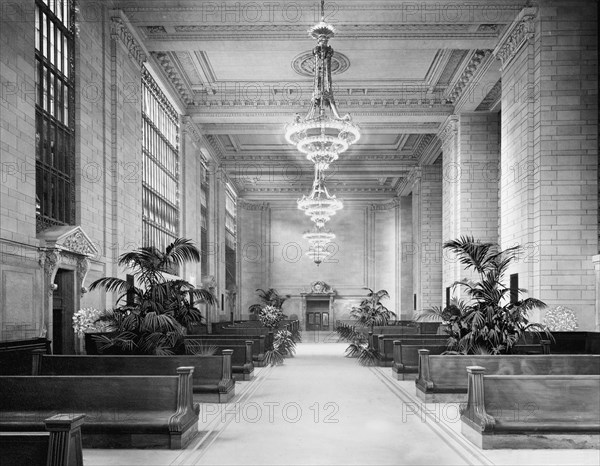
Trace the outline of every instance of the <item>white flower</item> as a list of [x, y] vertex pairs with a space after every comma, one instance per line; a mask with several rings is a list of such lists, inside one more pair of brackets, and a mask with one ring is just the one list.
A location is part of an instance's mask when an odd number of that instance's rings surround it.
[[557, 306], [557, 307], [548, 311], [545, 316], [543, 322], [548, 328], [551, 331], [570, 331], [578, 329], [578, 324], [576, 316], [573, 310], [570, 309], [563, 306]]
[[107, 311], [100, 311], [94, 308], [82, 308], [73, 315], [73, 330], [81, 337], [84, 333], [109, 331], [111, 326], [106, 322], [98, 321]]

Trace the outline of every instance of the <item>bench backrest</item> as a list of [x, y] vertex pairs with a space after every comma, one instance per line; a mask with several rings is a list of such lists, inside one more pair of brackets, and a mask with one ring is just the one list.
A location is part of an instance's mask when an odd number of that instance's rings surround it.
[[[553, 354], [600, 354], [600, 332], [572, 331], [552, 331], [553, 340], [550, 344], [550, 352]], [[527, 331], [524, 335], [524, 340], [529, 343], [536, 343], [539, 339], [537, 335]], [[542, 338], [546, 338], [542, 333]]]
[[436, 346], [445, 346], [448, 339], [447, 337], [431, 335], [425, 336], [420, 334], [418, 338], [413, 338], [412, 336], [408, 336], [401, 338], [394, 337], [390, 338], [384, 335], [378, 337], [377, 349], [384, 358], [389, 360], [393, 359], [394, 349], [394, 342], [398, 341], [405, 345], [422, 345], [421, 347], [433, 345]]
[[419, 333], [407, 334], [394, 333], [390, 334], [373, 334], [371, 344], [371, 346], [377, 349], [379, 348], [379, 344], [380, 336], [383, 336], [384, 339], [405, 341], [406, 340], [416, 340], [425, 344], [433, 342], [441, 341], [445, 342], [448, 340], [448, 336], [444, 335], [426, 334], [417, 334]]
[[182, 367], [178, 369], [179, 374], [159, 376], [137, 376], [133, 375], [121, 376], [60, 375], [46, 376], [0, 376], [0, 411], [45, 412], [67, 412], [104, 413], [112, 411], [176, 411], [178, 407], [179, 385], [185, 392], [189, 387], [189, 401], [191, 410], [191, 381], [192, 367]]
[[[182, 366], [193, 367], [193, 385], [200, 385], [217, 384], [226, 374], [224, 356], [181, 355], [163, 356], [144, 355], [136, 356], [94, 355], [78, 355], [80, 356], [34, 354], [34, 375], [145, 375], [167, 375], [176, 374], [177, 368]], [[231, 377], [231, 368], [229, 368], [229, 380]]]
[[600, 375], [521, 375], [511, 376], [491, 375], [484, 377], [484, 391], [486, 412], [498, 420], [509, 422], [537, 422], [562, 420], [566, 421], [570, 420], [575, 423], [588, 422], [600, 424], [600, 398], [597, 393], [600, 385]]
[[[401, 336], [408, 335], [419, 334], [419, 328], [412, 326], [375, 326], [373, 329], [373, 335], [396, 335]], [[366, 335], [370, 332], [370, 328], [366, 327], [361, 327], [357, 326], [356, 331], [362, 333]]]
[[0, 375], [30, 375], [32, 368], [32, 358], [31, 356], [34, 351], [42, 351], [50, 355], [50, 341], [43, 338], [35, 338], [35, 339], [12, 341], [4, 342], [0, 342]]
[[212, 346], [216, 347], [216, 355], [223, 355], [225, 351], [229, 350], [232, 351], [231, 356], [231, 363], [236, 366], [240, 366], [246, 364], [252, 364], [252, 349], [255, 343], [251, 340], [247, 340], [245, 341], [239, 341], [235, 344], [217, 344], [212, 341], [208, 342], [204, 341], [196, 341], [200, 344], [209, 344]]
[[232, 335], [186, 335], [185, 337], [186, 345], [212, 345], [216, 346], [239, 345], [245, 344], [245, 341], [253, 341], [252, 352], [255, 355], [263, 354], [265, 351], [265, 341], [266, 337], [264, 335], [258, 336]]
[[410, 343], [406, 344], [403, 342], [396, 340], [394, 343], [394, 350], [393, 357], [394, 363], [417, 368], [419, 363], [419, 349], [427, 349], [431, 355], [439, 355], [448, 350], [446, 344], [425, 344], [427, 345]]
[[471, 366], [481, 366], [486, 368], [486, 374], [503, 375], [600, 375], [600, 355], [445, 355], [441, 356], [431, 355], [425, 351], [420, 351], [418, 383], [420, 379], [432, 383], [436, 389], [467, 389], [466, 367]]

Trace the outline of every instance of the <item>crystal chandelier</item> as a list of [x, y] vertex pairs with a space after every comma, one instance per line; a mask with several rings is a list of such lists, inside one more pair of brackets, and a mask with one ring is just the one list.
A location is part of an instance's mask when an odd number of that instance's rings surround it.
[[335, 239], [335, 235], [332, 232], [321, 227], [315, 226], [312, 230], [304, 233], [303, 238], [307, 240], [311, 246], [315, 246], [319, 245], [323, 246]]
[[359, 127], [352, 123], [350, 115], [340, 116], [333, 94], [331, 72], [331, 59], [334, 53], [332, 48], [328, 44], [328, 40], [334, 36], [335, 30], [332, 26], [324, 21], [324, 0], [321, 0], [321, 21], [309, 29], [309, 35], [317, 40], [317, 46], [312, 50], [315, 58], [313, 92], [309, 111], [303, 119], [298, 113], [294, 122], [287, 125], [285, 136], [287, 141], [292, 144], [321, 170], [326, 170], [331, 162], [337, 160], [340, 154], [347, 150], [349, 146], [358, 141], [360, 137]]
[[310, 246], [308, 252], [305, 254], [309, 257], [318, 265], [329, 255], [327, 248], [328, 244], [335, 238], [335, 234], [330, 231], [323, 228], [315, 226], [312, 230], [304, 233], [303, 238], [309, 241]]
[[326, 222], [339, 210], [343, 208], [343, 203], [333, 195], [330, 195], [325, 186], [322, 171], [315, 167], [315, 178], [311, 192], [308, 196], [304, 195], [297, 202], [299, 209], [305, 211], [306, 215], [310, 216], [312, 220], [318, 228], [323, 228]]
[[329, 254], [323, 245], [316, 245], [312, 246], [306, 254], [309, 257], [318, 265], [323, 262], [324, 258], [325, 260]]

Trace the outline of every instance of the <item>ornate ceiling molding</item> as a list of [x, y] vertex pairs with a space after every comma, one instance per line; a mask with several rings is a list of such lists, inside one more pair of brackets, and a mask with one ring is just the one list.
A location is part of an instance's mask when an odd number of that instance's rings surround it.
[[267, 202], [253, 202], [246, 200], [242, 198], [238, 198], [237, 202], [237, 206], [242, 209], [250, 211], [265, 211], [270, 208], [270, 204]]
[[487, 58], [491, 56], [492, 50], [485, 49], [487, 50], [475, 50], [466, 66], [463, 70], [460, 76], [453, 86], [450, 89], [447, 94], [446, 103], [456, 103], [470, 83], [478, 68]]
[[143, 48], [135, 37], [121, 11], [112, 11], [113, 15], [111, 18], [111, 37], [122, 45], [136, 64], [141, 68], [144, 62], [147, 61], [147, 56]]
[[398, 198], [394, 198], [390, 201], [381, 203], [374, 203], [370, 205], [370, 209], [374, 211], [377, 211], [392, 210], [398, 207], [399, 203], [399, 199]]
[[226, 153], [226, 149], [223, 146], [219, 138], [212, 135], [208, 135], [203, 137], [204, 138], [216, 156], [215, 158], [217, 159], [219, 163], [221, 162]]
[[170, 81], [176, 89], [184, 103], [188, 106], [194, 105], [194, 97], [193, 92], [190, 87], [186, 83], [186, 79], [178, 66], [176, 66], [174, 58], [169, 53], [163, 52], [151, 52], [151, 54], [160, 65]]
[[[315, 60], [312, 49], [298, 55], [292, 60], [291, 67], [299, 75], [307, 77], [314, 77], [314, 66]], [[348, 70], [350, 66], [350, 61], [347, 56], [335, 50], [331, 59], [331, 74], [341, 74]]]
[[[223, 24], [184, 24], [176, 25], [171, 28], [175, 33], [164, 32], [155, 26], [141, 26], [142, 31], [148, 40], [173, 41], [189, 40], [194, 41], [238, 40], [256, 41], [273, 40], [302, 40], [306, 38], [306, 27], [308, 23], [300, 23], [290, 24], [290, 22], [253, 24], [238, 22], [230, 22]], [[393, 39], [489, 39], [498, 37], [498, 29], [491, 29], [473, 30], [473, 24], [452, 22], [444, 23], [423, 23], [391, 23], [365, 24], [357, 23], [340, 25], [340, 35], [344, 40]]]
[[523, 9], [513, 23], [509, 26], [493, 52], [501, 61], [502, 65], [501, 70], [504, 70], [516, 55], [523, 45], [535, 37], [535, 21], [537, 13], [537, 8], [528, 7]]

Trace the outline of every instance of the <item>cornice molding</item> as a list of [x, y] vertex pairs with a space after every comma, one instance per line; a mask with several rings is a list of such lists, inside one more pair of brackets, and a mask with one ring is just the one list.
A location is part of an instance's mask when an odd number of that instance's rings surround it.
[[151, 54], [156, 61], [162, 68], [164, 72], [181, 97], [186, 106], [194, 105], [194, 95], [190, 88], [185, 84], [185, 80], [181, 72], [167, 52], [151, 52]]
[[136, 64], [141, 68], [143, 63], [147, 61], [147, 55], [139, 42], [130, 28], [125, 16], [122, 11], [116, 10], [111, 12], [111, 37], [122, 45]]
[[253, 202], [246, 200], [242, 198], [238, 198], [237, 203], [238, 207], [250, 211], [265, 211], [270, 208], [270, 204], [267, 202]]
[[509, 26], [492, 53], [500, 59], [502, 64], [501, 71], [507, 67], [520, 50], [522, 46], [535, 37], [535, 21], [538, 9], [533, 7], [523, 8], [513, 23]]
[[466, 66], [458, 79], [447, 94], [446, 103], [450, 103], [455, 104], [460, 98], [470, 82], [471, 82], [479, 67], [486, 59], [492, 55], [492, 50], [486, 49], [484, 50], [475, 50]]
[[450, 115], [446, 121], [441, 127], [439, 133], [438, 131], [438, 136], [441, 140], [442, 146], [446, 144], [450, 141], [457, 136], [458, 132], [459, 119], [457, 115]]
[[429, 165], [433, 164], [438, 157], [441, 150], [441, 142], [440, 138], [432, 135], [426, 146], [424, 146], [422, 150], [420, 150], [417, 156], [419, 165]]
[[212, 150], [213, 155], [214, 155], [217, 162], [220, 164], [225, 154], [225, 150], [222, 145], [219, 139], [212, 135], [207, 135], [202, 137], [207, 143]]
[[419, 166], [413, 168], [403, 180], [398, 184], [397, 189], [397, 196], [406, 196], [413, 192], [415, 184], [419, 182], [421, 178], [422, 174], [422, 168]]
[[399, 204], [399, 200], [398, 198], [394, 198], [390, 201], [381, 203], [372, 203], [370, 206], [371, 210], [376, 211], [392, 210], [396, 208]]

